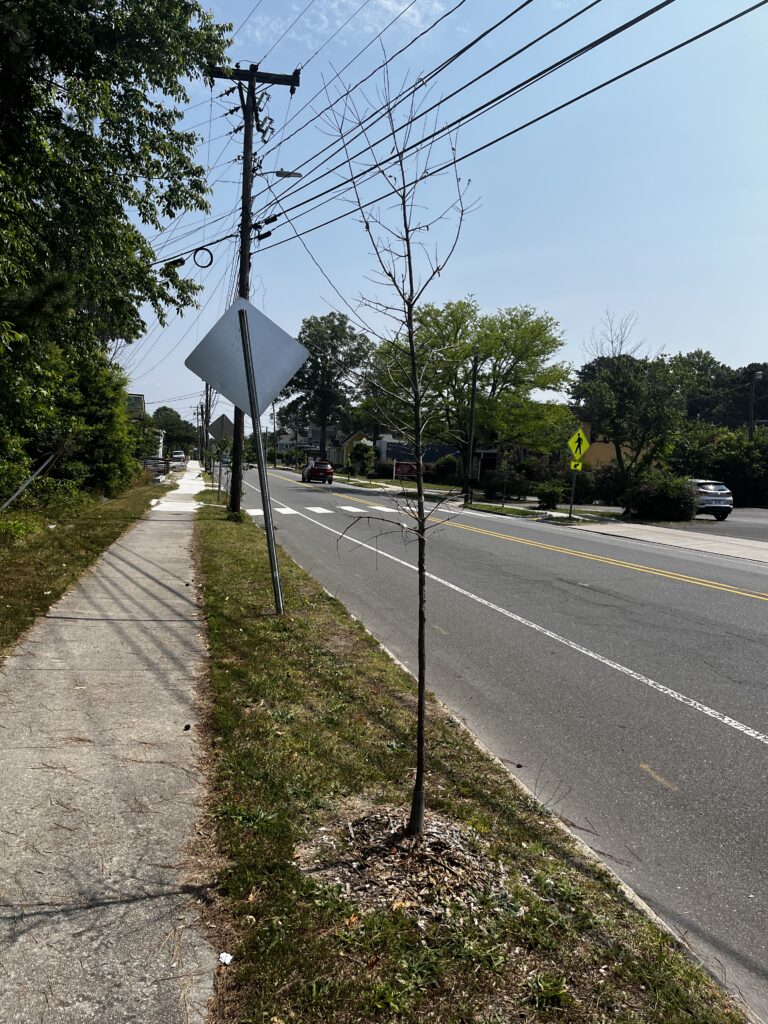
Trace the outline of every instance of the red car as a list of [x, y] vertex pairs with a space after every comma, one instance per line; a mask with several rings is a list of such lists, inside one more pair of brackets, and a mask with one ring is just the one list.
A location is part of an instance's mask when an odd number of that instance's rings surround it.
[[301, 478], [302, 482], [310, 482], [315, 481], [332, 485], [334, 472], [332, 466], [328, 461], [317, 460], [305, 466], [302, 471]]

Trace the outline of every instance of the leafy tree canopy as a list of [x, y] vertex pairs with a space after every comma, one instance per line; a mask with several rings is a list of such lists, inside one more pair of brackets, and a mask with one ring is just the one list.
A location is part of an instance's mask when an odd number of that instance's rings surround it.
[[[8, 437], [0, 457], [14, 460], [22, 472], [52, 451], [63, 450], [55, 470], [86, 487], [114, 491], [132, 478], [136, 437], [126, 418], [124, 404], [125, 375], [108, 359], [107, 348], [115, 341], [132, 341], [144, 331], [140, 308], [148, 302], [163, 321], [166, 308], [190, 305], [196, 288], [175, 269], [151, 267], [156, 256], [137, 225], [156, 227], [182, 210], [206, 208], [205, 172], [194, 161], [195, 135], [176, 129], [187, 94], [183, 81], [204, 75], [206, 67], [223, 59], [226, 32], [193, 0], [77, 0], [64, 4], [48, 0], [0, 0], [0, 234], [0, 437]], [[0, 464], [0, 477], [10, 480], [13, 474]]]
[[617, 464], [624, 475], [639, 467], [651, 464], [682, 424], [685, 399], [680, 377], [669, 360], [663, 356], [651, 358], [621, 353], [614, 355], [601, 355], [581, 367], [571, 388], [571, 398], [579, 418], [590, 423], [593, 438], [603, 438], [614, 446]]
[[224, 32], [196, 2], [185, 0], [128, 0], [121, 4], [78, 0], [64, 5], [48, 0], [33, 4], [0, 0], [0, 43], [2, 47], [0, 131], [0, 229], [7, 242], [0, 256], [0, 319], [26, 327], [22, 312], [31, 292], [57, 277], [65, 282], [74, 315], [83, 314], [101, 342], [117, 338], [133, 340], [143, 328], [138, 312], [141, 302], [151, 302], [160, 314], [166, 304], [188, 305], [193, 289], [173, 270], [150, 268], [155, 255], [129, 216], [133, 210], [141, 222], [158, 228], [163, 217], [206, 206], [204, 172], [193, 160], [195, 135], [175, 128], [186, 93], [181, 79], [201, 76], [208, 65], [223, 58]]
[[167, 454], [175, 450], [186, 450], [197, 443], [197, 429], [191, 422], [184, 420], [178, 412], [170, 407], [160, 406], [152, 415], [152, 420], [155, 427], [165, 431], [165, 436], [163, 440], [163, 448]]
[[321, 454], [326, 455], [327, 428], [344, 413], [360, 390], [358, 371], [365, 365], [370, 357], [372, 346], [368, 338], [355, 330], [345, 315], [333, 312], [322, 316], [309, 316], [303, 322], [297, 339], [309, 350], [309, 358], [282, 392], [281, 399], [299, 400], [304, 416], [318, 425], [321, 433], [320, 442]]
[[[569, 369], [566, 364], [551, 361], [564, 343], [557, 320], [528, 306], [505, 308], [491, 314], [482, 314], [473, 297], [441, 305], [426, 305], [418, 308], [416, 340], [423, 354], [420, 384], [423, 393], [428, 437], [453, 442], [463, 451], [467, 446], [474, 360], [477, 364], [476, 440], [484, 435], [489, 442], [508, 434], [513, 437], [521, 433], [515, 418], [535, 390], [560, 390], [568, 379]], [[399, 351], [398, 341], [381, 344], [375, 353], [372, 393], [378, 397], [385, 420], [396, 428], [401, 417], [398, 405], [410, 372]]]

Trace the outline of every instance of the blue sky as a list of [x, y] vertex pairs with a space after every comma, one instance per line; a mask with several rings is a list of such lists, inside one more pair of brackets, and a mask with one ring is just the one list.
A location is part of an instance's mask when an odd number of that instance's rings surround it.
[[[768, 232], [768, 65], [768, 6], [461, 163], [460, 174], [478, 208], [466, 218], [457, 252], [427, 296], [433, 303], [474, 294], [484, 310], [527, 303], [556, 317], [564, 331], [563, 357], [577, 365], [585, 360], [583, 345], [605, 311], [637, 315], [636, 337], [670, 353], [703, 347], [733, 367], [768, 358], [768, 290], [765, 285]], [[262, 70], [288, 72], [302, 64], [301, 86], [292, 100], [287, 89], [271, 87], [267, 112], [278, 131], [260, 150], [264, 170], [301, 168], [302, 181], [257, 178], [255, 212], [285, 208], [342, 180], [343, 169], [312, 186], [328, 155], [311, 158], [336, 137], [327, 116], [317, 116], [333, 97], [365, 76], [388, 57], [457, 4], [455, 0], [371, 0], [315, 0], [290, 28], [309, 0], [224, 1], [211, 6], [216, 19], [240, 26], [230, 51], [232, 61], [259, 62]], [[459, 156], [748, 6], [748, 0], [677, 0], [670, 6], [460, 129], [454, 145]], [[149, 316], [147, 336], [122, 358], [133, 378], [130, 389], [145, 394], [150, 412], [162, 401], [189, 417], [201, 385], [183, 365], [184, 358], [231, 302], [237, 241], [232, 239], [213, 246], [214, 261], [208, 270], [188, 266], [203, 286], [200, 311], [189, 311], [160, 330]], [[304, 316], [345, 308], [294, 234], [351, 208], [338, 196], [315, 212], [282, 214], [252, 262], [252, 301], [288, 332], [296, 334]], [[188, 214], [167, 228], [154, 244], [163, 258], [230, 233], [238, 224], [241, 134], [226, 135], [241, 119], [227, 114], [237, 97], [217, 98], [224, 88], [192, 83], [184, 124], [200, 133], [199, 157], [215, 182], [210, 215]], [[652, 6], [650, 0], [604, 0], [571, 23], [438, 109], [437, 128]], [[535, 0], [432, 80], [428, 102], [435, 102], [587, 4], [589, 0]], [[521, 3], [467, 0], [389, 65], [393, 93], [432, 69]], [[360, 293], [383, 295], [367, 281], [374, 264], [360, 220], [352, 216], [307, 235], [304, 242], [340, 293], [352, 304]], [[447, 206], [455, 192], [448, 175], [422, 184], [425, 217]], [[381, 75], [350, 94], [363, 112], [378, 106]], [[394, 24], [336, 80], [336, 73], [394, 18]], [[440, 163], [450, 155], [445, 141], [432, 154]], [[437, 229], [428, 238], [439, 245], [446, 236]]]

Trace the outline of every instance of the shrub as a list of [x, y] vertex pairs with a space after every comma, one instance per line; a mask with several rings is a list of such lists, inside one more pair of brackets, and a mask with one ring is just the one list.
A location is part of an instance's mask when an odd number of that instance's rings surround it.
[[486, 500], [495, 500], [499, 498], [523, 500], [535, 489], [526, 475], [516, 470], [511, 470], [506, 473], [494, 471], [487, 473], [483, 478], [482, 485]]
[[626, 476], [622, 473], [616, 461], [598, 466], [594, 472], [594, 498], [607, 504], [612, 505], [620, 504], [624, 493], [627, 489], [628, 483]]
[[47, 477], [38, 477], [18, 499], [20, 507], [41, 512], [53, 518], [65, 517], [74, 515], [88, 507], [95, 499], [81, 490], [74, 481]]
[[576, 471], [574, 498], [575, 503], [580, 504], [591, 504], [596, 498], [595, 472], [586, 466], [582, 471]]
[[660, 469], [654, 469], [648, 471], [627, 489], [622, 502], [629, 512], [641, 518], [652, 520], [685, 521], [693, 518], [696, 511], [696, 494], [689, 480], [674, 476]]
[[448, 454], [435, 461], [431, 468], [432, 472], [432, 479], [438, 483], [453, 484], [457, 481], [459, 469], [459, 463], [455, 456]]
[[558, 504], [562, 501], [564, 486], [562, 480], [553, 480], [542, 482], [535, 485], [535, 493], [538, 499], [538, 504], [541, 509], [556, 509]]
[[39, 531], [41, 527], [39, 522], [35, 522], [33, 518], [3, 514], [0, 518], [0, 548], [9, 547], [21, 541], [28, 536]]

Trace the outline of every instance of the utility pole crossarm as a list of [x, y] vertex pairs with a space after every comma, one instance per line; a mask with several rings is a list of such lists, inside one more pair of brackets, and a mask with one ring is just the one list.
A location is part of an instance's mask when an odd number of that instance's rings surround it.
[[300, 69], [296, 69], [290, 74], [285, 74], [262, 72], [255, 69], [226, 68], [215, 66], [210, 69], [210, 74], [212, 78], [247, 82], [252, 81], [257, 84], [278, 85], [287, 86], [294, 90], [300, 86]]

